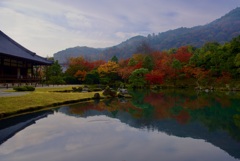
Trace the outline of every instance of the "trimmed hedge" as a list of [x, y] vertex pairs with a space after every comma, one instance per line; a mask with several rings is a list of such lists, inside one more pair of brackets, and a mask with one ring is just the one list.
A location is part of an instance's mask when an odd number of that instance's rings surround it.
[[14, 87], [13, 90], [18, 91], [34, 91], [35, 89], [35, 87], [31, 86], [21, 86], [17, 87]]

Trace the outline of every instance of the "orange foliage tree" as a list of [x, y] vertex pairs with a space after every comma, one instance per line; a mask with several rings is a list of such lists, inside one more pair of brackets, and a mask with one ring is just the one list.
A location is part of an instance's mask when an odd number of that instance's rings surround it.
[[66, 73], [72, 76], [74, 76], [78, 70], [83, 71], [92, 71], [90, 70], [94, 69], [94, 67], [93, 63], [90, 62], [85, 60], [82, 56], [80, 57], [73, 58], [69, 58], [68, 65], [68, 70], [67, 68]]
[[140, 63], [136, 63], [135, 65], [131, 65], [128, 63], [129, 64], [118, 69], [118, 75], [126, 82], [127, 82], [129, 77], [134, 70], [142, 68], [142, 62], [138, 62]]
[[75, 76], [78, 80], [83, 81], [84, 81], [87, 73], [88, 72], [79, 70], [75, 73], [74, 78]]
[[192, 77], [196, 79], [196, 83], [199, 88], [202, 85], [206, 85], [209, 80], [210, 76], [210, 74], [211, 74], [209, 70], [206, 70], [198, 67], [190, 66], [185, 66], [183, 69], [184, 73], [186, 73], [186, 76], [189, 77], [187, 78]]

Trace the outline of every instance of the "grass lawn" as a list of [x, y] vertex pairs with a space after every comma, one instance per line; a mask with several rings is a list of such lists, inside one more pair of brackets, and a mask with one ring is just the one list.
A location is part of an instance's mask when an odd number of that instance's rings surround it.
[[[0, 97], [0, 118], [6, 116], [6, 115], [15, 114], [19, 112], [30, 111], [30, 110], [39, 109], [46, 107], [56, 106], [61, 104], [74, 102], [84, 100], [86, 100], [93, 97], [96, 92], [77, 93], [70, 93], [52, 92], [54, 91], [69, 90], [73, 88], [71, 87], [55, 87], [53, 88], [36, 88], [36, 90], [25, 95], [9, 97]], [[98, 92], [101, 96], [102, 96], [102, 92]], [[15, 92], [13, 91], [8, 91], [11, 92]]]

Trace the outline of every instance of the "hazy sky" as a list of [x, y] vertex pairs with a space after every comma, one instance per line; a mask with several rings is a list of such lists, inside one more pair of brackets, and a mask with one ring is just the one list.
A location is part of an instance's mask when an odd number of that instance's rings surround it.
[[240, 0], [0, 0], [0, 30], [25, 47], [43, 57], [50, 56], [59, 51], [71, 47], [79, 46], [100, 47], [107, 47], [119, 44], [132, 36], [141, 35], [146, 36], [153, 33], [157, 34], [171, 29], [175, 29], [181, 27], [191, 27], [199, 25], [204, 25], [224, 15], [233, 9], [240, 6]]

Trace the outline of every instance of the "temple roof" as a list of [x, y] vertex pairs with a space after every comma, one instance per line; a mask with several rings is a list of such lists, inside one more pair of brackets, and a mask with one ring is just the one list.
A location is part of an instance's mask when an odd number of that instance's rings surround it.
[[0, 55], [4, 54], [5, 55], [20, 58], [29, 60], [34, 62], [35, 64], [40, 65], [51, 65], [53, 62], [42, 57], [37, 55], [37, 54], [27, 49], [16, 42], [5, 34], [0, 30]]

